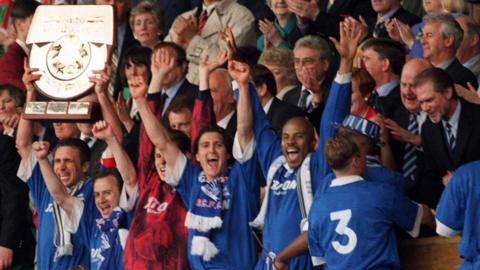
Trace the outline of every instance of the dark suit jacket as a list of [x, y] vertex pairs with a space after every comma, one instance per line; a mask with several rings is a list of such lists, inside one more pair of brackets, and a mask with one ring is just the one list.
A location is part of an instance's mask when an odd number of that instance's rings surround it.
[[446, 69], [446, 71], [450, 76], [454, 82], [454, 83], [459, 84], [465, 87], [467, 87], [467, 82], [470, 82], [474, 87], [476, 90], [478, 87], [478, 82], [476, 77], [472, 71], [465, 67], [459, 62], [457, 58], [455, 58], [455, 59]]
[[197, 6], [192, 6], [189, 0], [177, 0], [173, 1], [169, 0], [156, 0], [156, 3], [158, 3], [162, 11], [163, 17], [163, 33], [167, 34], [176, 17], [181, 14], [196, 7]]
[[372, 95], [368, 101], [371, 106], [379, 113], [383, 115], [383, 116], [390, 117], [397, 108], [402, 105], [401, 104], [400, 91], [400, 87], [399, 85], [392, 90], [390, 92], [387, 96], [378, 97], [375, 99]]
[[24, 85], [22, 81], [22, 77], [24, 72], [24, 59], [27, 55], [19, 45], [15, 42], [11, 45], [10, 45], [7, 51], [4, 55], [0, 57], [0, 84], [11, 84], [21, 89], [26, 90]]
[[[322, 97], [323, 95], [323, 101], [317, 108], [312, 111], [306, 113], [307, 117], [317, 131], [320, 126], [320, 122], [323, 111], [324, 105], [328, 96], [329, 91], [332, 80], [330, 77], [326, 77], [322, 83], [321, 88], [323, 92]], [[302, 86], [298, 86], [284, 95], [283, 101], [284, 101], [292, 105], [297, 106], [300, 98], [301, 90]]]
[[376, 13], [373, 9], [370, 0], [344, 0], [340, 1], [338, 0], [334, 2], [330, 9], [326, 10], [329, 0], [318, 0], [318, 4], [320, 9], [320, 12], [314, 21], [310, 23], [307, 32], [309, 34], [313, 34], [327, 36], [332, 36], [338, 39], [339, 37], [339, 22], [343, 20], [346, 16], [351, 16], [357, 19], [361, 16], [366, 20], [369, 25], [373, 24], [374, 25], [376, 21]]
[[463, 164], [480, 159], [480, 124], [480, 105], [473, 104], [469, 103], [462, 99], [459, 99], [461, 103], [461, 110], [456, 139], [456, 145], [453, 152], [449, 148], [442, 122], [435, 124], [428, 119], [422, 126], [422, 144], [425, 156], [425, 175], [421, 181], [422, 201], [426, 203], [431, 207], [436, 207], [442, 192], [444, 188], [441, 181], [442, 176], [446, 174], [448, 170], [453, 171]]
[[280, 136], [283, 125], [290, 119], [299, 116], [303, 117], [307, 115], [301, 109], [288, 103], [278, 99], [278, 98], [274, 97], [270, 108], [266, 116], [271, 125], [277, 134]]
[[29, 202], [28, 189], [27, 185], [16, 176], [20, 158], [16, 151], [14, 139], [2, 134], [0, 137], [0, 227], [0, 246], [9, 248], [14, 251], [14, 258], [13, 265], [17, 265], [21, 263], [28, 265], [33, 269], [33, 263], [35, 242], [32, 232], [33, 225], [31, 219], [32, 215], [29, 209]]
[[[410, 27], [422, 21], [421, 20], [418, 16], [417, 16], [409, 12], [402, 7], [401, 7], [392, 15], [391, 19], [395, 18], [409, 25]], [[387, 31], [386, 30], [385, 25], [381, 25], [379, 33], [379, 37], [384, 38], [390, 38]], [[373, 23], [374, 24], [369, 24], [369, 28], [368, 29], [370, 34], [372, 34], [375, 26], [376, 22], [377, 15], [375, 13], [375, 19]]]
[[235, 135], [237, 128], [237, 112], [235, 111], [233, 115], [227, 125], [225, 129], [229, 135], [230, 135], [232, 139], [236, 136]]

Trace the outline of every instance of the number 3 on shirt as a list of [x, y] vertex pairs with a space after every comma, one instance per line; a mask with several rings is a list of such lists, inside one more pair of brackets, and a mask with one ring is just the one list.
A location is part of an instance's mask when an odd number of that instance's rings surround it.
[[332, 245], [335, 250], [339, 253], [344, 255], [352, 252], [357, 244], [357, 235], [352, 229], [347, 226], [352, 216], [351, 209], [337, 211], [330, 213], [330, 219], [333, 221], [339, 220], [339, 221], [335, 229], [335, 232], [341, 235], [345, 235], [348, 239], [347, 244], [343, 245], [338, 241], [332, 241]]

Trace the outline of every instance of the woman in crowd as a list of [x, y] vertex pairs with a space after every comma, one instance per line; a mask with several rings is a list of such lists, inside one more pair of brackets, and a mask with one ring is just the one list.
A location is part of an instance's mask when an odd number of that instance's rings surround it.
[[161, 37], [163, 33], [163, 20], [160, 8], [156, 3], [149, 0], [139, 2], [132, 10], [130, 16], [130, 26], [133, 32], [134, 37], [142, 46], [147, 47], [153, 50], [154, 46], [161, 41]]

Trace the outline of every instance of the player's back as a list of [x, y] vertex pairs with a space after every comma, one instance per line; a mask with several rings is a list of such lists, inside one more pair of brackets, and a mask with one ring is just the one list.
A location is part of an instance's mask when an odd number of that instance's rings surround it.
[[405, 198], [393, 186], [383, 183], [360, 180], [348, 180], [341, 182], [334, 180], [329, 188], [322, 195], [318, 196], [311, 209], [309, 223], [309, 246], [313, 256], [323, 257], [326, 262], [328, 269], [396, 269], [400, 267], [393, 227], [393, 223], [397, 223], [407, 230], [413, 230], [418, 210], [418, 205]]

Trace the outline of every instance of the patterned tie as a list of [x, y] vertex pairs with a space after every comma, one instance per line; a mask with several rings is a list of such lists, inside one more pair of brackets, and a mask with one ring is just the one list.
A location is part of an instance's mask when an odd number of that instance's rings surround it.
[[200, 16], [199, 22], [198, 25], [198, 33], [202, 33], [201, 32], [204, 27], [206, 23], [208, 18], [208, 14], [207, 10], [203, 10]]
[[455, 147], [456, 141], [451, 124], [449, 122], [445, 122], [446, 134], [448, 142], [449, 145], [452, 152]]
[[308, 107], [307, 101], [310, 94], [310, 93], [307, 89], [303, 89], [301, 93], [301, 96], [298, 103], [298, 107], [305, 111], [309, 108]]
[[[415, 181], [416, 163], [417, 155], [416, 150], [416, 146], [412, 144], [408, 143], [405, 146], [405, 150], [403, 160], [404, 162], [402, 167], [402, 171], [405, 179]], [[413, 134], [417, 135], [419, 131], [417, 120], [415, 114], [411, 113], [409, 119], [408, 131]]]
[[116, 78], [118, 63], [118, 50], [115, 48], [113, 51], [111, 59], [111, 75], [108, 86], [108, 92], [111, 97], [112, 95], [113, 97]]
[[380, 35], [382, 30], [385, 29], [385, 18], [383, 17], [379, 17], [374, 27], [373, 33], [373, 37], [376, 38], [378, 38], [382, 36]]

